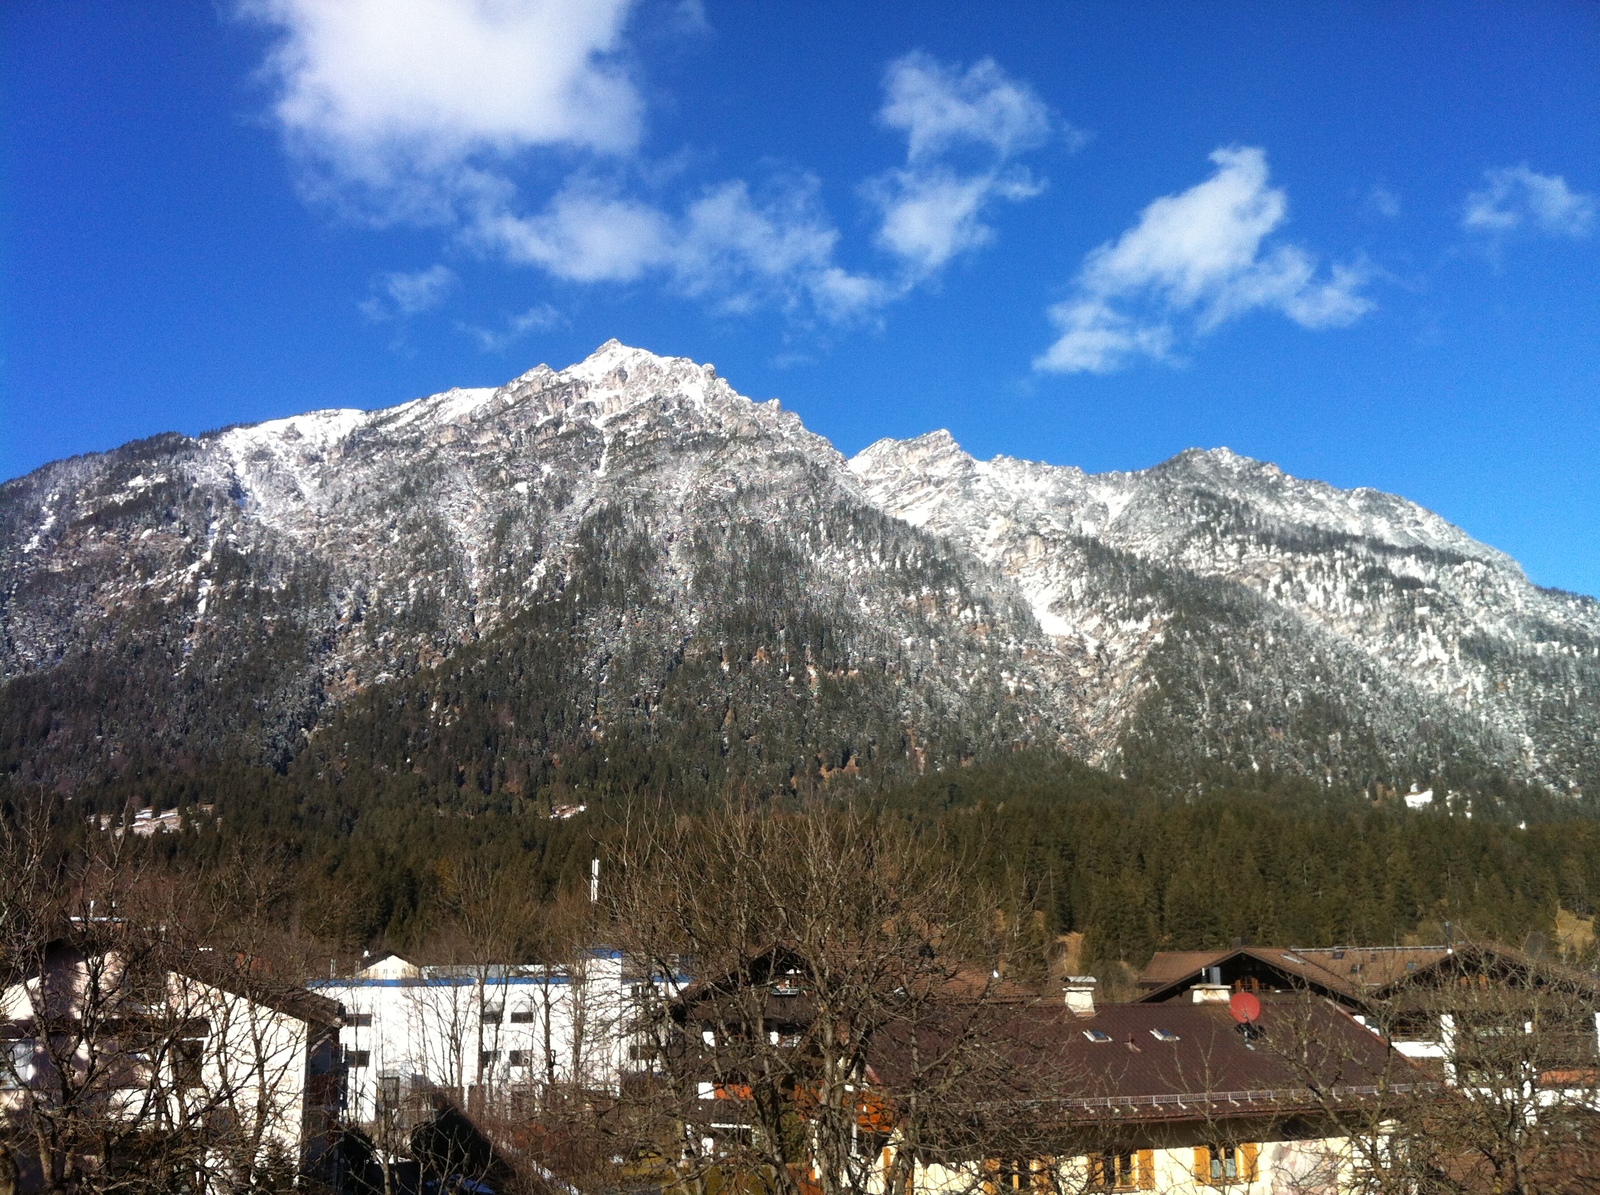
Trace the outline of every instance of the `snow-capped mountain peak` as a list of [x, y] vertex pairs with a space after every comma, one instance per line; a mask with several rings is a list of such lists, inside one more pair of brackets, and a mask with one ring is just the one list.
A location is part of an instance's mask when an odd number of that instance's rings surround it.
[[[515, 658], [569, 661], [571, 672], [527, 681], [571, 705], [503, 716], [519, 726], [546, 726], [526, 750], [568, 753], [642, 718], [646, 740], [661, 741], [668, 708], [718, 740], [706, 749], [724, 759], [786, 726], [772, 766], [900, 752], [919, 769], [983, 746], [1028, 742], [1067, 747], [1109, 764], [1139, 754], [1289, 769], [1352, 781], [1470, 765], [1570, 789], [1600, 790], [1600, 607], [1591, 599], [1537, 590], [1510, 559], [1404, 497], [1303, 479], [1225, 448], [1191, 449], [1145, 470], [1097, 473], [1005, 456], [977, 461], [946, 430], [874, 443], [848, 461], [775, 401], [751, 402], [706, 365], [610, 341], [561, 371], [541, 364], [501, 386], [451, 390], [380, 410], [325, 410], [192, 438], [173, 435], [50, 465], [0, 490], [0, 685], [57, 673], [66, 691], [123, 684], [79, 724], [20, 714], [53, 736], [32, 746], [27, 766], [51, 781], [136, 754], [129, 736], [173, 734], [171, 750], [244, 741], [281, 762], [344, 703], [551, 614], [551, 654]], [[145, 729], [110, 727], [104, 711], [152, 706]], [[107, 681], [104, 651], [136, 663]]]

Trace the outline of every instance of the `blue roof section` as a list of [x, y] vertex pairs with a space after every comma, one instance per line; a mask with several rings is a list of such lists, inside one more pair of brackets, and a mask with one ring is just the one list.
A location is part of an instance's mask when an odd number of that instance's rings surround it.
[[[420, 966], [421, 975], [404, 979], [381, 979], [377, 977], [349, 976], [336, 979], [312, 979], [305, 987], [420, 987], [425, 984], [434, 987], [459, 987], [463, 984], [476, 984], [481, 979], [499, 984], [571, 984], [571, 977], [565, 965], [546, 968], [540, 963], [491, 963], [483, 969], [470, 965], [438, 966]], [[618, 962], [622, 960], [622, 952], [608, 947], [596, 947], [588, 952], [591, 959]], [[375, 963], [383, 958], [404, 958], [391, 950], [379, 956]]]
[[[491, 982], [498, 986], [542, 985], [549, 986], [571, 985], [573, 981], [565, 964], [545, 969], [544, 964], [491, 964], [481, 967], [469, 964], [418, 967], [419, 977], [386, 978], [355, 976], [308, 980], [306, 986], [311, 989], [368, 988], [430, 986], [446, 987], [475, 985], [480, 982]], [[590, 959], [623, 962], [623, 952], [609, 947], [597, 947], [585, 952]], [[393, 952], [386, 952], [367, 965], [372, 965], [385, 958], [406, 959]], [[674, 976], [676, 983], [689, 983], [691, 976]], [[659, 983], [665, 982], [656, 976], [652, 981]]]
[[[420, 977], [402, 978], [368, 978], [358, 977], [312, 980], [306, 985], [310, 988], [364, 988], [433, 986], [442, 987], [470, 987], [478, 984], [480, 978], [475, 975], [425, 975]], [[486, 975], [483, 981], [498, 986], [556, 986], [571, 985], [571, 979], [563, 974], [553, 974], [549, 976], [507, 975]]]

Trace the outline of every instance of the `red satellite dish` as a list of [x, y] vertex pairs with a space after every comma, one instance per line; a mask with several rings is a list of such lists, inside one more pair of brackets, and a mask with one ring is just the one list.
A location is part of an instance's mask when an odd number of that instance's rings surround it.
[[1241, 1024], [1250, 1024], [1258, 1020], [1261, 1014], [1261, 1004], [1257, 996], [1247, 991], [1233, 993], [1229, 1001], [1230, 1012], [1234, 1019]]

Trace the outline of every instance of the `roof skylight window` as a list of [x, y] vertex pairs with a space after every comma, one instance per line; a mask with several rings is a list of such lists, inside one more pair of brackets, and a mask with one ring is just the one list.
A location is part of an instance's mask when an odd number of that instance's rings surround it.
[[1152, 1028], [1150, 1031], [1151, 1035], [1159, 1041], [1166, 1042], [1175, 1042], [1180, 1040], [1180, 1035], [1168, 1029], [1162, 1028]]
[[1100, 1043], [1110, 1043], [1112, 1039], [1110, 1035], [1098, 1029], [1089, 1029], [1083, 1031], [1083, 1036], [1091, 1042]]

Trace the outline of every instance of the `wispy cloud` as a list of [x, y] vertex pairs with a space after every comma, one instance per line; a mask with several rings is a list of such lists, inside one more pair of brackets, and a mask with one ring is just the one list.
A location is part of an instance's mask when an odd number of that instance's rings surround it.
[[472, 235], [514, 262], [538, 266], [556, 277], [579, 282], [630, 282], [652, 273], [663, 274], [674, 289], [688, 296], [709, 298], [724, 310], [737, 312], [770, 302], [792, 307], [804, 303], [832, 318], [844, 318], [879, 302], [880, 288], [872, 279], [847, 272], [833, 262], [839, 234], [817, 202], [815, 179], [778, 180], [759, 199], [741, 179], [708, 187], [677, 214], [582, 179], [571, 180], [541, 213], [525, 217], [504, 209], [481, 213]]
[[437, 264], [426, 269], [410, 273], [394, 272], [384, 275], [380, 282], [381, 292], [360, 303], [360, 310], [374, 322], [392, 318], [412, 316], [437, 306], [455, 286], [458, 280], [456, 274], [447, 266]]
[[1366, 200], [1369, 207], [1380, 216], [1390, 220], [1396, 219], [1401, 215], [1402, 207], [1400, 194], [1383, 183], [1375, 183], [1367, 193]]
[[1159, 198], [1145, 208], [1137, 224], [1087, 255], [1069, 298], [1048, 310], [1061, 335], [1034, 363], [1036, 369], [1054, 372], [1112, 372], [1138, 357], [1167, 358], [1181, 341], [1207, 334], [1228, 321], [1256, 309], [1276, 310], [1307, 329], [1349, 325], [1374, 305], [1361, 292], [1368, 274], [1360, 265], [1335, 265], [1321, 277], [1315, 259], [1300, 245], [1267, 243], [1287, 218], [1288, 200], [1283, 190], [1270, 186], [1266, 155], [1260, 148], [1226, 147], [1210, 155], [1217, 168], [1212, 177], [1180, 193]]
[[464, 323], [457, 323], [458, 329], [475, 339], [486, 352], [502, 351], [532, 332], [547, 330], [561, 324], [561, 315], [555, 308], [545, 303], [539, 303], [506, 320], [502, 328], [488, 329]]
[[1520, 229], [1551, 236], [1583, 238], [1594, 229], [1596, 218], [1596, 196], [1572, 190], [1563, 176], [1541, 174], [1522, 164], [1514, 167], [1492, 169], [1485, 172], [1486, 188], [1468, 194], [1463, 210], [1462, 227], [1470, 233], [1498, 237]]
[[[264, 68], [277, 91], [273, 110], [308, 197], [370, 222], [436, 224], [463, 247], [577, 284], [628, 284], [649, 280], [732, 313], [772, 305], [810, 319], [849, 320], [878, 310], [995, 235], [983, 216], [994, 203], [1024, 200], [1043, 188], [1014, 158], [1056, 135], [1072, 141], [1080, 135], [1056, 120], [1031, 89], [987, 59], [963, 70], [919, 53], [898, 59], [886, 71], [880, 121], [908, 138], [905, 164], [869, 180], [863, 191], [879, 216], [876, 243], [892, 264], [877, 271], [852, 270], [840, 261], [840, 232], [820, 200], [819, 181], [803, 172], [695, 185], [657, 180], [644, 153], [645, 104], [620, 55], [633, 0], [237, 0], [237, 10], [281, 35]], [[396, 277], [369, 303], [374, 319], [438, 301], [446, 287], [401, 295]], [[681, 19], [703, 27], [704, 10], [692, 1], [681, 8]]]

